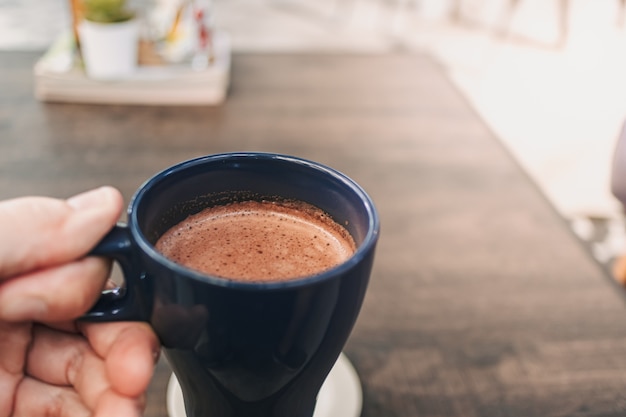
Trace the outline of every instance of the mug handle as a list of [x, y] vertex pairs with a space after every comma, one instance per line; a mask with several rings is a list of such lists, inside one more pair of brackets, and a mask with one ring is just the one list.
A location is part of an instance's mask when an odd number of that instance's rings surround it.
[[148, 314], [141, 297], [142, 293], [145, 288], [145, 277], [138, 265], [136, 254], [137, 249], [127, 225], [119, 223], [92, 249], [88, 256], [102, 256], [110, 258], [119, 263], [125, 280], [125, 287], [103, 291], [98, 301], [86, 314], [82, 316], [81, 320], [92, 322], [125, 321], [148, 321]]

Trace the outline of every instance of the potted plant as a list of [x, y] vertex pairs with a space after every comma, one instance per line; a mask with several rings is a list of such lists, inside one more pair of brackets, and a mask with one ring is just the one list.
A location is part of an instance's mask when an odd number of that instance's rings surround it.
[[78, 26], [78, 30], [81, 52], [87, 74], [90, 78], [106, 80], [125, 78], [132, 74], [136, 70], [138, 58], [139, 26], [134, 13], [127, 8], [126, 0], [83, 0], [83, 19]]

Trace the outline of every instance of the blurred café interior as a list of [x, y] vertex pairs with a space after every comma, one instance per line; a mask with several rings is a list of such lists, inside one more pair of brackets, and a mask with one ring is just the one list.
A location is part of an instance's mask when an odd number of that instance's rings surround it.
[[[585, 1], [581, 0], [327, 0], [312, 2], [301, 0], [213, 0], [202, 2], [206, 12], [205, 20], [212, 30], [227, 34], [232, 52], [275, 53], [427, 53], [438, 62], [450, 80], [560, 213], [570, 222], [573, 229], [589, 246], [595, 257], [603, 264], [611, 264], [626, 248], [621, 204], [610, 191], [612, 159], [626, 109], [622, 99], [625, 87], [621, 77], [626, 64], [622, 52], [626, 45], [623, 0]], [[3, 28], [0, 50], [22, 50], [45, 51], [77, 25], [80, 14], [80, 1], [56, 0], [42, 3], [31, 0], [6, 1], [0, 2], [0, 22]], [[162, 47], [175, 37], [177, 21], [182, 32], [181, 15], [193, 22], [192, 10], [181, 0], [135, 0], [129, 3], [142, 17], [140, 64], [158, 65], [177, 54], [190, 45]]]
[[[617, 416], [626, 413], [626, 305], [622, 294], [626, 278], [626, 222], [620, 192], [626, 177], [618, 152], [626, 110], [626, 5], [620, 0], [129, 0], [126, 5], [138, 19], [131, 68], [125, 76], [91, 73], [86, 60], [88, 47], [78, 29], [86, 14], [82, 0], [0, 0], [0, 200], [33, 193], [61, 197], [106, 183], [120, 188], [127, 201], [144, 179], [175, 162], [208, 153], [249, 150], [294, 154], [333, 166], [358, 180], [379, 204], [383, 231], [371, 284], [361, 316], [346, 350], [362, 382], [362, 416]], [[146, 416], [168, 416], [163, 397], [168, 374], [156, 379]]]

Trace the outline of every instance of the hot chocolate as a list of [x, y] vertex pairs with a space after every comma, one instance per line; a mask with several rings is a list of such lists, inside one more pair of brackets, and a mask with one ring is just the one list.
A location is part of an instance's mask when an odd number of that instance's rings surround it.
[[300, 202], [246, 201], [208, 208], [187, 218], [167, 231], [156, 243], [156, 249], [170, 259], [189, 268], [211, 275], [242, 281], [282, 281], [317, 274], [338, 265], [348, 259], [355, 252], [355, 243], [346, 229], [337, 223], [321, 210], [306, 203]]

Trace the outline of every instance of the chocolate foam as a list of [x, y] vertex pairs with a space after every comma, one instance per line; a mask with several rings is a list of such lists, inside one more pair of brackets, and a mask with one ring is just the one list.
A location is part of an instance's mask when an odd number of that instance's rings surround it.
[[206, 274], [242, 281], [282, 281], [317, 274], [338, 265], [348, 259], [355, 251], [355, 243], [345, 228], [335, 222], [321, 210], [302, 202], [245, 201], [206, 209], [189, 217], [166, 232], [157, 242], [156, 249], [175, 262]]

